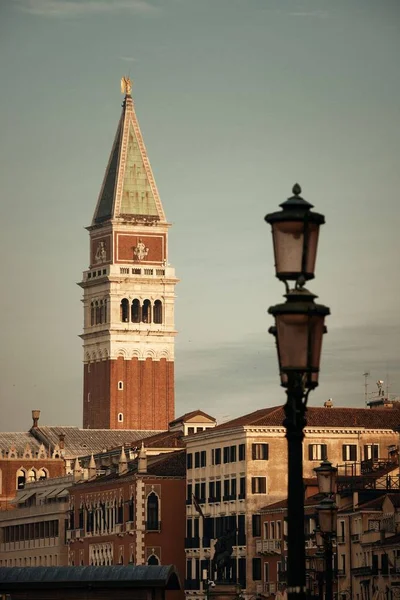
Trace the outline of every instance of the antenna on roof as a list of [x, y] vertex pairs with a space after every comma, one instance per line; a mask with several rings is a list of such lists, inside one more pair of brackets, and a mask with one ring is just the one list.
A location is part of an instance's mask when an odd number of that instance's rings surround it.
[[367, 408], [368, 402], [368, 377], [370, 376], [370, 372], [368, 371], [367, 371], [363, 374], [365, 382], [364, 383], [364, 391], [365, 405]]

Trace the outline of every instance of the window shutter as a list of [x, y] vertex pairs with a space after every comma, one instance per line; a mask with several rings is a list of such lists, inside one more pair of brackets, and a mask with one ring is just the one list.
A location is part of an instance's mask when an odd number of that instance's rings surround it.
[[256, 444], [252, 444], [252, 460], [255, 460], [256, 458]]
[[254, 495], [256, 488], [256, 478], [253, 477], [252, 480], [252, 492]]
[[326, 444], [322, 444], [321, 450], [321, 454], [322, 460], [327, 460], [327, 455], [328, 457], [327, 450], [327, 446]]
[[355, 461], [357, 460], [357, 446], [355, 445], [351, 445], [350, 448], [350, 460]]
[[346, 445], [343, 445], [342, 448], [342, 460], [345, 461], [346, 461]]
[[309, 444], [308, 447], [308, 458], [309, 460], [313, 460], [313, 445]]
[[265, 460], [268, 460], [269, 458], [269, 444], [265, 444], [264, 447], [264, 456]]

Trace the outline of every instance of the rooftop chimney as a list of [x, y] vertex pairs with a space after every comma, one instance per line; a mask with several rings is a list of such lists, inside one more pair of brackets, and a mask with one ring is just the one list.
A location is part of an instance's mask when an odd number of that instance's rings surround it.
[[127, 459], [124, 448], [124, 445], [122, 445], [120, 459], [119, 457], [118, 468], [118, 474], [121, 475], [127, 472], [128, 470], [128, 464]]
[[138, 457], [138, 474], [143, 474], [147, 473], [147, 454], [144, 445], [143, 441], [142, 444]]
[[65, 447], [65, 433], [60, 433], [58, 437], [59, 437], [59, 446], [60, 450], [63, 450]]
[[88, 469], [88, 478], [91, 479], [95, 477], [96, 477], [97, 471], [96, 465], [93, 454], [92, 452]]
[[324, 407], [327, 408], [332, 408], [333, 406], [333, 402], [332, 398], [329, 398], [328, 400], [324, 402]]
[[32, 427], [35, 428], [39, 427], [38, 426], [38, 422], [40, 417], [40, 410], [32, 410], [32, 415], [33, 423]]

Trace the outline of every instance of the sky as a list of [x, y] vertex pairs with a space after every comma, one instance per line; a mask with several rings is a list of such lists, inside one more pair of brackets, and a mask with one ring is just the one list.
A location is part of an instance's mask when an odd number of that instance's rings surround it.
[[1, 430], [25, 430], [31, 425], [31, 409], [41, 409], [42, 424], [82, 425], [81, 289], [76, 285], [88, 264], [89, 237], [84, 227], [90, 225], [121, 110], [120, 76], [131, 75], [136, 110], [167, 218], [171, 223], [169, 260], [181, 280], [176, 291], [176, 416], [198, 407], [222, 420], [286, 401], [279, 377], [268, 307], [281, 301], [284, 288], [274, 277], [271, 233], [263, 218], [289, 196], [294, 183], [299, 181], [305, 198], [327, 217], [320, 235], [316, 277], [308, 286], [331, 311], [323, 347], [319, 388], [309, 396], [310, 405], [321, 405], [330, 397], [336, 406], [364, 406], [364, 372], [370, 372], [369, 391], [376, 389], [376, 379], [389, 381], [391, 393], [400, 395], [399, 158], [400, 120], [400, 5], [397, 0], [138, 0], [3, 0], [0, 5], [0, 169], [2, 285], [0, 312], [1, 339]]

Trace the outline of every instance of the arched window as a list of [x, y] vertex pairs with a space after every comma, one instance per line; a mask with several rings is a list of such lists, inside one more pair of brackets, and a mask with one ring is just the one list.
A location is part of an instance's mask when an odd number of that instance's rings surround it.
[[146, 299], [143, 303], [142, 310], [142, 322], [145, 323], [151, 323], [151, 304], [150, 300]]
[[153, 554], [149, 556], [147, 563], [149, 565], [159, 565], [160, 563], [158, 557], [155, 555]]
[[91, 302], [91, 325], [93, 326], [95, 323], [95, 311], [94, 302]]
[[159, 510], [159, 500], [157, 495], [153, 492], [148, 495], [147, 501], [147, 515], [146, 530], [159, 530], [159, 522], [158, 518]]
[[101, 323], [101, 324], [105, 322], [104, 315], [104, 303], [102, 299], [100, 302], [100, 316], [99, 323]]
[[121, 302], [120, 309], [120, 314], [121, 322], [129, 322], [129, 303], [128, 299], [124, 298]]
[[37, 475], [35, 469], [31, 469], [28, 474], [28, 481], [31, 482], [36, 481], [36, 477]]
[[95, 323], [96, 325], [100, 323], [100, 306], [98, 301], [95, 301]]
[[118, 413], [118, 422], [123, 422], [123, 413]]
[[83, 529], [84, 527], [84, 508], [82, 504], [81, 505], [79, 511], [79, 529]]
[[45, 468], [41, 468], [38, 472], [38, 480], [46, 480], [48, 476], [48, 473], [46, 469]]
[[132, 303], [131, 310], [131, 321], [135, 323], [139, 323], [140, 321], [140, 317], [141, 311], [140, 302], [138, 299], [134, 299]]
[[153, 322], [156, 324], [161, 324], [162, 322], [162, 304], [160, 300], [156, 300], [154, 304]]
[[129, 510], [128, 521], [133, 522], [134, 520], [134, 500], [132, 496], [129, 501]]

